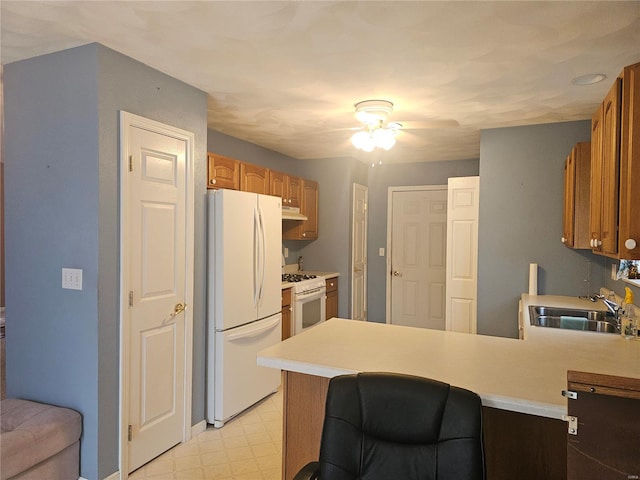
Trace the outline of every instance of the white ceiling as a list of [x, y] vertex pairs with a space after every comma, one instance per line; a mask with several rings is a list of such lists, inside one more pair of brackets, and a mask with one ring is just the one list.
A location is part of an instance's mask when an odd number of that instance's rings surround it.
[[[358, 153], [348, 141], [356, 124], [353, 104], [364, 99], [388, 99], [396, 105], [390, 119], [405, 126], [394, 149], [383, 154], [384, 163], [466, 159], [479, 157], [479, 130], [489, 128], [588, 119], [624, 66], [640, 61], [640, 0], [621, 2], [599, 1], [526, 2], [344, 1], [85, 1], [1, 1], [1, 56], [3, 64], [91, 42], [98, 42], [208, 93], [208, 127], [299, 159], [349, 157], [369, 161], [378, 155]], [[589, 86], [572, 86], [574, 76], [603, 72], [608, 78], [602, 83]]]

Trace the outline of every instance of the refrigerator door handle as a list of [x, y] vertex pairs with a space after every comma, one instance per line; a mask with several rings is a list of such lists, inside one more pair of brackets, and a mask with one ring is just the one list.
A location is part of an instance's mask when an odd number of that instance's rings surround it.
[[227, 340], [232, 341], [242, 339], [250, 338], [258, 336], [264, 332], [272, 329], [280, 324], [280, 316], [277, 316], [268, 323], [256, 329], [234, 334], [228, 335]]
[[259, 247], [260, 251], [259, 252], [259, 286], [258, 301], [260, 305], [262, 302], [264, 290], [264, 285], [265, 265], [266, 259], [265, 230], [262, 212], [260, 208], [258, 212], [259, 226], [260, 238]]
[[259, 277], [259, 247], [260, 241], [259, 220], [257, 207], [254, 207], [253, 244], [253, 297], [254, 305], [257, 309], [259, 300], [259, 283], [258, 285]]

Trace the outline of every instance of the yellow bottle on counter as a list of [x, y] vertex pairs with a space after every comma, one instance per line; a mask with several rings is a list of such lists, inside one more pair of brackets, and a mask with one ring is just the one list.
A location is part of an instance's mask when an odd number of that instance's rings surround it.
[[635, 339], [638, 335], [638, 326], [634, 309], [634, 296], [632, 291], [629, 287], [625, 287], [624, 312], [621, 321], [621, 335], [627, 339]]

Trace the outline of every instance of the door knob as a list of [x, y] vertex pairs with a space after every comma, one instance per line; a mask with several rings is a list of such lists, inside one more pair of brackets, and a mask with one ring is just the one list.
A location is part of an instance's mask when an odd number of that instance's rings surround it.
[[171, 316], [174, 317], [178, 315], [184, 311], [187, 307], [186, 303], [178, 303], [174, 306], [174, 310]]
[[398, 277], [402, 277], [402, 274], [396, 270], [395, 270], [392, 272], [393, 276]]

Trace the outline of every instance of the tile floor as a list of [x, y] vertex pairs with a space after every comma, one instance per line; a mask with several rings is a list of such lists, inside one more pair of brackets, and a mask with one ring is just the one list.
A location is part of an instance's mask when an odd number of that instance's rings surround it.
[[128, 478], [132, 480], [241, 480], [282, 480], [282, 391], [280, 390], [227, 423], [220, 429], [216, 429], [211, 426], [188, 442], [175, 447], [134, 472]]

